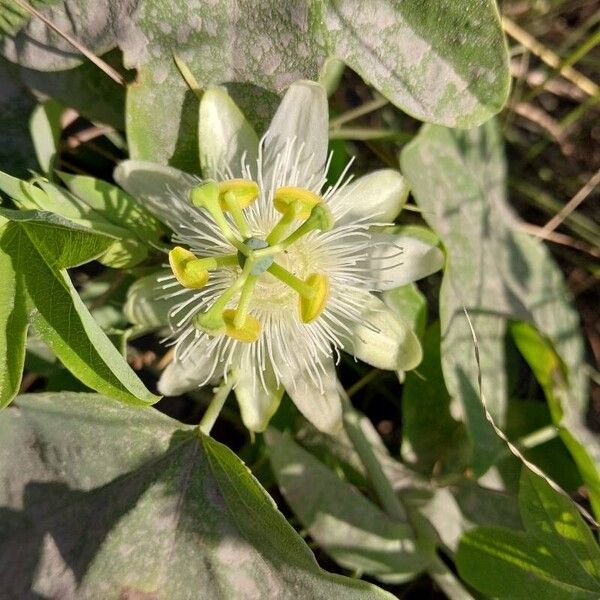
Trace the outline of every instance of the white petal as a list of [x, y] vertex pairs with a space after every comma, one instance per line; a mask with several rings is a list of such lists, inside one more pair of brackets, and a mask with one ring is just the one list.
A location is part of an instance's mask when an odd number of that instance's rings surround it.
[[132, 284], [127, 293], [127, 299], [123, 308], [125, 315], [129, 321], [137, 325], [142, 325], [148, 327], [157, 328], [168, 325], [168, 313], [174, 306], [182, 301], [182, 296], [167, 299], [161, 298], [173, 290], [162, 289], [163, 283], [158, 281], [158, 279], [170, 274], [170, 270], [162, 270], [157, 273], [140, 278]]
[[114, 171], [113, 176], [119, 185], [142, 203], [160, 219], [174, 230], [178, 228], [180, 223], [189, 220], [189, 210], [190, 204], [188, 198], [189, 190], [198, 183], [199, 178], [172, 167], [158, 165], [154, 163], [143, 161], [127, 160], [120, 163]]
[[125, 160], [116, 167], [113, 173], [114, 180], [126, 191], [136, 198], [142, 199], [150, 197], [166, 199], [176, 195], [185, 197], [190, 188], [197, 182], [199, 178], [172, 167], [159, 165], [148, 161]]
[[315, 427], [324, 432], [333, 433], [340, 430], [342, 423], [342, 408], [337, 386], [338, 382], [335, 370], [335, 366], [332, 358], [323, 359], [321, 366], [317, 365], [321, 374], [322, 389], [316, 385], [309, 374], [305, 372], [298, 366], [277, 365], [278, 372], [286, 390], [300, 411]]
[[[194, 357], [187, 358], [186, 360], [174, 360], [166, 367], [161, 376], [158, 383], [158, 389], [161, 394], [165, 396], [176, 396], [197, 388], [208, 383], [214, 384], [222, 377], [223, 373], [222, 368], [217, 368], [211, 376], [212, 360], [199, 348]], [[210, 379], [206, 379], [210, 375]]]
[[373, 287], [382, 291], [401, 286], [425, 277], [441, 269], [444, 264], [444, 255], [439, 248], [417, 238], [402, 234], [371, 232], [372, 243], [369, 247], [368, 269], [375, 281]]
[[271, 418], [279, 406], [284, 390], [283, 386], [278, 386], [271, 367], [264, 373], [262, 378], [255, 366], [248, 369], [236, 370], [233, 375], [236, 379], [235, 392], [240, 409], [242, 420], [248, 429], [255, 432], [261, 432], [265, 430]]
[[205, 91], [200, 102], [199, 117], [199, 150], [202, 173], [205, 178], [220, 179], [228, 168], [234, 179], [243, 177], [242, 162], [242, 156], [246, 164], [255, 169], [258, 152], [258, 138], [254, 130], [241, 111], [223, 87], [212, 87]]
[[343, 216], [337, 221], [341, 224], [354, 222], [358, 220], [368, 218], [370, 222], [392, 223], [404, 206], [409, 193], [409, 186], [405, 179], [398, 171], [391, 169], [383, 169], [361, 177], [344, 188], [332, 201], [340, 208]]
[[[277, 110], [265, 136], [263, 163], [263, 177], [266, 185], [271, 186], [271, 179], [277, 155], [284, 153], [293, 142], [291, 157], [286, 168], [280, 170], [277, 185], [295, 185], [304, 188], [322, 177], [327, 158], [328, 138], [328, 111], [326, 91], [320, 84], [309, 81], [299, 81], [290, 86]], [[298, 175], [298, 180], [290, 179], [296, 163]]]
[[422, 358], [422, 349], [418, 338], [409, 325], [391, 310], [380, 300], [371, 293], [355, 290], [355, 301], [363, 307], [361, 315], [362, 322], [356, 322], [348, 319], [345, 323], [353, 333], [348, 351], [361, 360], [378, 368], [388, 370], [407, 370], [414, 369], [420, 362]]

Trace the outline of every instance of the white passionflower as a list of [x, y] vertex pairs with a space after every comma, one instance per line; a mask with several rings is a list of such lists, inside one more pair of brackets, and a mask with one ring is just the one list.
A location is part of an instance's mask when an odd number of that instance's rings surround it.
[[170, 168], [129, 160], [118, 166], [114, 176], [122, 187], [146, 203], [155, 214], [172, 227], [174, 247], [169, 254], [170, 270], [161, 276], [141, 279], [131, 289], [126, 310], [132, 321], [153, 326], [169, 324], [175, 357], [160, 379], [159, 390], [168, 396], [227, 377], [234, 377], [234, 387], [245, 425], [253, 431], [263, 431], [286, 390], [302, 413], [320, 430], [333, 431], [342, 419], [334, 361], [341, 349], [381, 369], [406, 370], [416, 367], [422, 357], [419, 341], [404, 321], [372, 293], [400, 286], [439, 269], [443, 260], [440, 251], [421, 241], [383, 231], [382, 226], [396, 218], [409, 192], [399, 172], [385, 169], [351, 182], [346, 178], [326, 188], [328, 128], [327, 99], [324, 89], [314, 82], [297, 82], [289, 88], [261, 142], [223, 88], [208, 89], [201, 100], [199, 136], [203, 181]]

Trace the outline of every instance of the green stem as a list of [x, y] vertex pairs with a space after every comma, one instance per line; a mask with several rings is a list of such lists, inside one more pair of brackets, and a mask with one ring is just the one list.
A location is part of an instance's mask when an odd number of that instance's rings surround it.
[[338, 128], [342, 125], [348, 122], [356, 119], [369, 113], [379, 109], [388, 104], [390, 102], [385, 98], [381, 96], [350, 110], [330, 120], [330, 129], [334, 130]]
[[239, 329], [244, 326], [250, 305], [253, 291], [258, 277], [253, 275], [249, 275], [243, 286], [233, 322], [234, 326]]
[[307, 297], [311, 297], [314, 292], [313, 288], [281, 266], [276, 263], [274, 263], [269, 267], [268, 272], [303, 296]]
[[361, 141], [385, 139], [394, 140], [404, 143], [408, 143], [414, 136], [405, 132], [392, 130], [383, 129], [363, 128], [358, 127], [354, 128], [341, 128], [330, 131], [329, 136], [330, 140], [340, 139], [345, 140], [357, 140]]
[[203, 91], [196, 79], [187, 65], [177, 54], [173, 53], [173, 58], [176, 65], [185, 82], [189, 88], [194, 94], [198, 100], [202, 100]]
[[234, 193], [230, 191], [225, 194], [224, 199], [227, 208], [230, 212], [235, 223], [241, 235], [245, 238], [251, 237], [251, 231], [242, 209]]
[[214, 395], [205, 413], [202, 418], [198, 427], [200, 432], [205, 435], [209, 435], [235, 382], [234, 377], [230, 376], [227, 381], [223, 381]]
[[370, 442], [365, 435], [360, 424], [360, 416], [353, 408], [345, 390], [339, 388], [342, 399], [344, 428], [365, 469], [382, 506], [391, 518], [401, 521], [407, 521], [407, 515], [405, 510], [384, 472]]
[[286, 233], [290, 225], [296, 217], [297, 211], [295, 206], [291, 206], [283, 215], [266, 238], [267, 243], [272, 246], [278, 243]]
[[378, 376], [381, 372], [381, 369], [374, 368], [370, 371], [355, 383], [347, 390], [347, 394], [350, 399], [353, 396], [364, 387]]
[[464, 600], [474, 600], [474, 598], [452, 571], [446, 565], [436, 554], [430, 560], [430, 566], [427, 570], [429, 575], [449, 598]]

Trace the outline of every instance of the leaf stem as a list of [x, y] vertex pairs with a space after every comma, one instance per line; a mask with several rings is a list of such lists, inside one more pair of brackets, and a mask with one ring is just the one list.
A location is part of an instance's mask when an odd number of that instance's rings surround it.
[[385, 106], [390, 102], [382, 96], [380, 96], [355, 108], [347, 111], [338, 116], [330, 120], [330, 129], [337, 129], [342, 125]]
[[382, 506], [389, 516], [399, 521], [407, 521], [407, 514], [384, 472], [378, 459], [373, 450], [372, 444], [366, 437], [360, 424], [360, 416], [353, 408], [345, 390], [340, 385], [340, 394], [342, 399], [344, 428], [351, 442], [366, 470]]
[[202, 418], [198, 427], [200, 432], [205, 435], [209, 435], [214, 425], [235, 382], [235, 378], [231, 375], [227, 380], [222, 382], [215, 393], [205, 413]]
[[404, 143], [409, 142], [414, 136], [406, 132], [394, 130], [383, 129], [363, 128], [359, 127], [349, 128], [339, 128], [329, 131], [329, 140], [341, 139], [344, 140], [355, 140], [362, 141], [386, 139], [398, 141]]
[[201, 87], [189, 68], [185, 62], [175, 53], [173, 53], [173, 59], [175, 64], [183, 78], [188, 87], [194, 94], [198, 100], [202, 100], [203, 91]]
[[474, 598], [468, 591], [457, 577], [436, 554], [430, 560], [430, 566], [427, 570], [428, 573], [443, 592], [450, 598], [464, 600], [474, 600]]

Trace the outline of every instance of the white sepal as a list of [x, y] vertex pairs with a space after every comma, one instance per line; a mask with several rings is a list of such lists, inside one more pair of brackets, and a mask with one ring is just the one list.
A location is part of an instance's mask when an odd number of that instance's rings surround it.
[[337, 386], [338, 382], [332, 357], [323, 357], [319, 363], [315, 362], [314, 367], [320, 371], [321, 388], [317, 385], [311, 376], [299, 365], [278, 365], [278, 372], [287, 392], [302, 414], [319, 430], [328, 433], [333, 433], [339, 431], [342, 425], [342, 408]]
[[339, 224], [350, 223], [365, 219], [369, 222], [380, 223], [391, 223], [401, 211], [409, 194], [409, 186], [405, 179], [398, 171], [391, 169], [382, 169], [361, 177], [344, 188], [334, 202], [339, 205], [339, 212], [343, 215], [339, 220]]
[[181, 360], [175, 359], [166, 367], [161, 376], [158, 383], [158, 389], [161, 394], [165, 396], [176, 396], [206, 384], [215, 384], [223, 377], [223, 369], [218, 367], [210, 374], [211, 364], [205, 357], [201, 347], [198, 354], [185, 360]]
[[241, 111], [223, 87], [212, 87], [205, 91], [200, 102], [199, 117], [199, 150], [201, 169], [204, 178], [210, 178], [218, 180], [229, 174], [235, 178], [243, 178], [242, 157], [252, 171], [256, 171], [256, 162], [258, 154], [258, 138], [254, 130]]
[[371, 232], [371, 238], [372, 242], [369, 247], [368, 268], [373, 275], [374, 281], [373, 287], [380, 291], [391, 289], [416, 281], [441, 269], [444, 264], [444, 255], [440, 249], [422, 240], [404, 234]]
[[178, 304], [182, 301], [182, 296], [163, 298], [169, 292], [163, 288], [161, 281], [164, 277], [172, 275], [171, 271], [165, 269], [153, 274], [140, 278], [131, 285], [127, 293], [127, 298], [123, 308], [124, 314], [131, 323], [151, 328], [159, 328], [169, 324], [168, 313]]
[[234, 391], [239, 405], [243, 423], [250, 431], [261, 432], [265, 430], [271, 418], [279, 406], [284, 390], [283, 386], [278, 386], [272, 369], [270, 365], [261, 376], [259, 369], [255, 366], [245, 369], [237, 369], [231, 374], [236, 380]]
[[323, 176], [327, 158], [328, 140], [328, 108], [326, 91], [322, 85], [309, 81], [298, 81], [291, 85], [284, 96], [265, 135], [263, 163], [263, 180], [270, 186], [273, 172], [277, 171], [276, 187], [284, 186], [313, 187], [316, 181], [320, 181]]
[[391, 310], [379, 299], [370, 293], [356, 290], [354, 291], [356, 303], [362, 307], [362, 312], [359, 320], [346, 322], [346, 326], [352, 331], [350, 346], [347, 350], [361, 360], [378, 368], [388, 370], [413, 370], [422, 360], [422, 350], [420, 341], [409, 325]]

